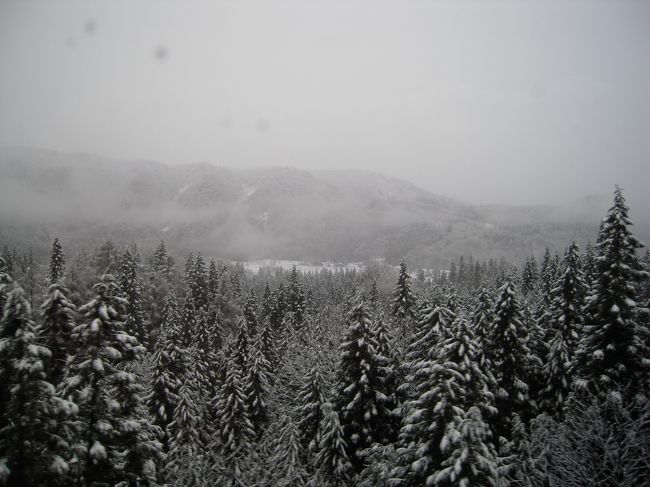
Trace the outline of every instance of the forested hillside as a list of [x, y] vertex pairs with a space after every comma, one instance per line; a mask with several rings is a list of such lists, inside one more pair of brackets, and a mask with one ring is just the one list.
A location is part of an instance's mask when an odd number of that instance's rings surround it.
[[[590, 238], [608, 204], [607, 197], [590, 197], [567, 204], [540, 206], [481, 206], [465, 204], [424, 190], [404, 181], [365, 171], [330, 171], [310, 172], [287, 167], [252, 169], [231, 169], [209, 164], [168, 165], [141, 161], [114, 161], [90, 155], [30, 149], [1, 149], [0, 154], [0, 244], [32, 251], [44, 258], [53, 237], [62, 238], [71, 252], [98, 247], [107, 239], [124, 246], [137, 242], [142, 251], [151, 252], [163, 239], [170, 251], [180, 256], [192, 252], [235, 260], [266, 258], [348, 262], [366, 261], [380, 257], [395, 265], [403, 258], [421, 268], [448, 269], [449, 262], [463, 255], [485, 260], [505, 258], [517, 263], [531, 254], [541, 254], [546, 247], [559, 253], [571, 238], [583, 246]], [[650, 223], [644, 214], [636, 230], [643, 238], [650, 237]]]
[[0, 305], [4, 310], [0, 326], [0, 484], [11, 486], [175, 485], [180, 486], [565, 486], [634, 487], [650, 484], [650, 376], [649, 255], [633, 235], [625, 200], [617, 188], [613, 204], [588, 248], [567, 240], [564, 254], [531, 255], [522, 261], [459, 259], [448, 272], [432, 278], [419, 271], [413, 279], [404, 261], [396, 276], [392, 267], [375, 266], [363, 272], [325, 270], [316, 274], [265, 270], [253, 275], [237, 265], [205, 260], [200, 253], [172, 257], [162, 241], [150, 256], [133, 247], [117, 248], [109, 241], [94, 249], [67, 254], [62, 240], [53, 240], [49, 262], [40, 263], [24, 252], [7, 253], [0, 262]]

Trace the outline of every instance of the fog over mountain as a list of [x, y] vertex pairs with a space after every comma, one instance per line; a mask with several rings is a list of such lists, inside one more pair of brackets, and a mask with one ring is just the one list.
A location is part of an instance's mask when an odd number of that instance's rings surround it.
[[[207, 164], [168, 165], [147, 161], [119, 161], [86, 154], [15, 148], [0, 150], [0, 243], [45, 251], [53, 235], [61, 237], [69, 248], [96, 247], [107, 239], [151, 249], [162, 239], [177, 252], [201, 251], [204, 255], [241, 260], [260, 258], [304, 259], [310, 261], [361, 261], [382, 257], [393, 263], [404, 257], [422, 267], [443, 268], [462, 254], [481, 258], [505, 256], [515, 261], [531, 254], [541, 254], [546, 245], [559, 252], [572, 237], [582, 242], [595, 238], [599, 220], [611, 202], [609, 194], [584, 197], [564, 206], [478, 206], [435, 195], [408, 182], [367, 171], [306, 171], [288, 167], [236, 169]], [[643, 239], [650, 228], [641, 212], [633, 213], [638, 223], [636, 231]]]

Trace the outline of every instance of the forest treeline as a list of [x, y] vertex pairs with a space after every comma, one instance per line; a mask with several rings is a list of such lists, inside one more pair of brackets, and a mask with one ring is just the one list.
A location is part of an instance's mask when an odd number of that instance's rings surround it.
[[396, 277], [392, 267], [373, 266], [362, 272], [325, 270], [311, 274], [265, 269], [254, 275], [239, 265], [205, 260], [201, 255], [189, 255], [181, 266], [168, 254], [164, 242], [146, 259], [133, 247], [117, 248], [109, 241], [94, 251], [66, 258], [61, 242], [54, 239], [49, 265], [40, 266], [28, 255], [4, 251], [0, 266], [0, 484], [11, 486], [371, 486], [626, 487], [650, 485], [650, 280], [650, 255], [633, 235], [625, 199], [617, 187], [613, 205], [601, 223], [595, 242], [583, 251], [571, 241], [563, 255], [530, 256], [520, 267], [502, 260], [483, 262], [461, 258], [447, 272], [432, 276], [419, 270], [412, 279], [403, 261]]

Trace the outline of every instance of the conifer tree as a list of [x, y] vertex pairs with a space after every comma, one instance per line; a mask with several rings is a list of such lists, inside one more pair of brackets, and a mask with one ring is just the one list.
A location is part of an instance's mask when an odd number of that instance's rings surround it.
[[251, 292], [250, 296], [248, 298], [245, 303], [244, 308], [243, 314], [245, 319], [248, 331], [248, 335], [253, 338], [257, 333], [257, 329], [258, 323], [256, 310], [257, 304], [255, 293]]
[[260, 318], [263, 320], [270, 319], [271, 314], [273, 309], [273, 296], [268, 282], [266, 282], [262, 296], [261, 309], [261, 314]]
[[316, 451], [320, 441], [319, 435], [322, 419], [322, 406], [325, 402], [324, 387], [324, 381], [318, 367], [314, 366], [310, 370], [304, 383], [298, 393], [298, 404], [297, 415], [300, 419], [297, 426], [300, 433], [301, 444], [310, 452]]
[[382, 392], [383, 386], [380, 368], [382, 363], [377, 351], [378, 345], [372, 330], [372, 324], [364, 303], [359, 297], [348, 317], [348, 327], [346, 335], [340, 347], [341, 360], [339, 365], [336, 392], [336, 405], [347, 446], [350, 460], [357, 471], [361, 471], [362, 467], [361, 451], [375, 442], [380, 442], [384, 437], [384, 429], [386, 424], [391, 422], [392, 413]]
[[268, 421], [268, 409], [266, 404], [269, 386], [268, 376], [267, 376], [270, 366], [262, 353], [259, 338], [256, 338], [251, 347], [246, 370], [243, 387], [250, 419], [259, 438]]
[[491, 294], [487, 288], [484, 286], [478, 290], [477, 302], [471, 318], [471, 322], [479, 353], [479, 362], [482, 368], [487, 371], [491, 371], [493, 366], [488, 357], [487, 349], [489, 346], [490, 341], [491, 327], [494, 320], [494, 303]]
[[280, 365], [281, 359], [278, 340], [269, 320], [265, 319], [262, 324], [262, 328], [259, 335], [259, 343], [261, 351], [269, 367], [269, 380], [273, 383], [273, 375], [277, 370], [278, 366]]
[[198, 485], [202, 480], [195, 468], [197, 458], [201, 458], [204, 454], [204, 447], [199, 433], [201, 426], [201, 415], [197, 405], [196, 392], [192, 389], [193, 381], [184, 381], [178, 392], [178, 401], [173, 413], [173, 418], [166, 429], [170, 445], [169, 452], [165, 460], [165, 476], [167, 481], [179, 485]]
[[215, 416], [217, 417], [217, 424], [219, 428], [219, 438], [218, 449], [225, 458], [250, 450], [256, 435], [246, 404], [246, 399], [242, 384], [241, 374], [236, 361], [229, 360], [226, 367], [226, 375], [224, 383], [217, 396]]
[[[9, 274], [9, 270], [4, 258], [0, 257], [0, 314], [4, 308], [5, 303], [7, 299], [8, 294], [13, 283], [13, 281]], [[1, 329], [0, 329], [0, 337], [5, 335]]]
[[[95, 298], [78, 310], [83, 321], [74, 329], [73, 338], [77, 345], [77, 352], [72, 359], [69, 375], [64, 384], [65, 397], [78, 404], [82, 426], [70, 451], [77, 466], [75, 472], [77, 480], [87, 485], [106, 482], [115, 484], [127, 480], [146, 482], [152, 475], [148, 460], [158, 455], [160, 445], [151, 439], [152, 426], [142, 414], [140, 395], [143, 389], [133, 374], [125, 370], [125, 365], [137, 359], [144, 349], [135, 338], [124, 331], [124, 316], [126, 300], [119, 296], [119, 289], [112, 276], [106, 275], [101, 282], [94, 286]], [[123, 451], [129, 451], [125, 462]]]
[[426, 305], [421, 311], [415, 332], [407, 348], [404, 365], [405, 375], [403, 382], [397, 389], [402, 400], [408, 407], [408, 400], [418, 398], [413, 395], [418, 381], [417, 376], [421, 373], [421, 369], [429, 367], [429, 361], [436, 360], [440, 342], [449, 335], [451, 326], [456, 316], [450, 310], [443, 306], [432, 306]]
[[588, 241], [585, 250], [582, 260], [582, 266], [583, 268], [585, 281], [589, 289], [593, 283], [597, 271], [596, 252], [595, 248], [590, 241]]
[[69, 465], [60, 454], [67, 445], [57, 426], [57, 418], [77, 413], [76, 405], [56, 397], [53, 384], [47, 380], [46, 367], [51, 358], [51, 352], [39, 343], [39, 330], [32, 320], [30, 307], [21, 288], [16, 286], [9, 295], [2, 320], [3, 336], [0, 340], [0, 354], [3, 358], [1, 373], [3, 394], [0, 398], [2, 416], [0, 420], [0, 464], [9, 472], [4, 484], [17, 487], [42, 485], [47, 482], [65, 482], [65, 476], [69, 470]]
[[482, 416], [478, 407], [471, 407], [462, 418], [458, 418], [449, 425], [441, 446], [442, 452], [448, 456], [441, 464], [442, 469], [435, 475], [432, 485], [443, 487], [466, 487], [473, 486], [496, 487], [498, 480], [498, 474], [496, 468], [497, 455], [494, 446], [490, 441], [491, 433]]
[[119, 285], [122, 295], [128, 301], [125, 303], [126, 309], [126, 315], [125, 330], [128, 334], [136, 337], [140, 343], [148, 343], [148, 335], [145, 324], [144, 315], [141, 298], [142, 287], [137, 272], [137, 263], [135, 255], [128, 248], [124, 250], [120, 264]]
[[59, 239], [55, 238], [53, 243], [51, 255], [49, 264], [48, 277], [48, 283], [53, 284], [57, 282], [62, 279], [65, 267], [65, 260], [63, 251]]
[[541, 292], [546, 304], [550, 304], [550, 295], [554, 285], [553, 275], [552, 260], [551, 254], [549, 248], [546, 246], [541, 265], [539, 280], [540, 278], [540, 284]]
[[344, 438], [344, 434], [338, 416], [331, 403], [324, 403], [322, 406], [322, 415], [323, 419], [321, 424], [319, 448], [315, 460], [317, 468], [318, 485], [323, 485], [329, 487], [342, 487], [348, 484], [353, 474], [353, 469], [347, 454], [347, 446]]
[[635, 252], [642, 246], [629, 229], [631, 225], [625, 200], [619, 187], [614, 192], [614, 204], [601, 223], [597, 246], [597, 276], [591, 287], [587, 304], [583, 338], [577, 357], [579, 372], [584, 379], [581, 384], [594, 393], [603, 393], [616, 388], [623, 388], [628, 398], [637, 394], [648, 397], [650, 390], [649, 378], [650, 360], [650, 351], [648, 347], [648, 337], [650, 333], [647, 322], [640, 319], [639, 314], [647, 310], [638, 305], [635, 284], [649, 277], [640, 267]]
[[393, 294], [393, 315], [401, 320], [414, 317], [415, 305], [415, 298], [412, 292], [410, 281], [411, 279], [408, 273], [406, 262], [402, 260], [399, 271], [399, 276]]
[[527, 259], [522, 274], [521, 284], [522, 294], [525, 296], [534, 291], [537, 283], [538, 275], [537, 263], [534, 257], [532, 256]]
[[181, 311], [180, 312], [180, 328], [182, 340], [181, 344], [183, 348], [189, 349], [193, 345], [194, 341], [193, 333], [195, 332], [196, 326], [197, 314], [193, 298], [192, 291], [188, 290], [184, 299]]
[[152, 387], [147, 397], [147, 404], [154, 417], [154, 422], [165, 434], [163, 444], [166, 452], [169, 448], [169, 439], [166, 435], [168, 425], [172, 420], [179, 401], [180, 387], [187, 382], [187, 371], [185, 370], [186, 350], [181, 347], [182, 340], [175, 294], [171, 291], [165, 299], [164, 314], [161, 334], [155, 348], [153, 356]]
[[219, 287], [219, 273], [215, 261], [211, 260], [209, 265], [208, 272], [208, 293], [210, 302], [214, 302], [218, 293]]
[[239, 320], [234, 343], [234, 354], [233, 359], [237, 364], [241, 370], [245, 370], [248, 364], [250, 355], [251, 339], [246, 321], [242, 316]]
[[490, 339], [490, 352], [489, 356], [494, 366], [495, 377], [499, 385], [499, 389], [496, 395], [496, 406], [499, 411], [499, 420], [495, 430], [497, 434], [508, 438], [510, 430], [509, 418], [514, 413], [531, 415], [533, 406], [530, 402], [528, 380], [531, 374], [531, 353], [528, 347], [528, 332], [524, 325], [520, 305], [516, 295], [514, 286], [511, 281], [506, 281], [499, 290], [495, 310], [495, 319], [492, 327]]
[[154, 253], [153, 260], [153, 268], [155, 272], [161, 272], [168, 273], [170, 265], [169, 258], [163, 239], [160, 243], [156, 249]]
[[563, 271], [553, 291], [553, 299], [549, 313], [550, 319], [550, 328], [554, 331], [554, 335], [549, 346], [549, 352], [544, 365], [543, 374], [545, 381], [545, 388], [542, 394], [542, 407], [558, 419], [562, 419], [562, 412], [570, 391], [573, 377], [572, 366], [583, 324], [583, 311], [586, 288], [580, 263], [579, 249], [576, 243], [572, 242], [565, 254], [563, 264]]
[[68, 355], [73, 353], [73, 343], [71, 337], [74, 326], [75, 328], [76, 307], [67, 300], [68, 290], [58, 281], [49, 287], [47, 296], [41, 307], [41, 313], [43, 320], [40, 333], [43, 343], [49, 348], [51, 355], [48, 361], [48, 369], [47, 374], [51, 384], [58, 385], [63, 377]]
[[286, 296], [287, 310], [293, 313], [295, 326], [301, 326], [305, 318], [306, 306], [306, 300], [304, 291], [298, 277], [298, 273], [294, 265], [289, 276], [287, 291]]
[[191, 252], [187, 257], [185, 262], [184, 273], [184, 278], [187, 289], [192, 290], [194, 285], [193, 281], [195, 272], [195, 264], [194, 257]]
[[307, 475], [301, 461], [302, 451], [298, 429], [294, 423], [285, 415], [279, 419], [279, 429], [280, 433], [277, 439], [271, 446], [271, 452], [269, 464], [272, 468], [273, 474], [272, 485], [280, 487], [298, 487], [305, 486], [307, 482]]
[[190, 287], [196, 309], [202, 308], [207, 310], [210, 302], [207, 271], [201, 254], [197, 254], [193, 262], [193, 267], [191, 270], [191, 280], [188, 284]]
[[385, 418], [383, 433], [376, 441], [382, 444], [387, 444], [392, 443], [396, 440], [399, 431], [400, 419], [398, 411], [397, 392], [397, 384], [398, 380], [397, 373], [399, 366], [394, 349], [394, 339], [385, 319], [382, 312], [379, 312], [373, 321], [371, 330], [377, 345], [376, 351], [378, 368], [377, 377], [378, 375], [378, 399], [388, 414]]

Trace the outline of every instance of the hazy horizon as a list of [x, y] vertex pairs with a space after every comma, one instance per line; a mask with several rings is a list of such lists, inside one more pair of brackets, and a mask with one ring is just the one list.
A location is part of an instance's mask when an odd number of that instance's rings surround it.
[[609, 194], [618, 183], [639, 212], [650, 202], [644, 187], [650, 176], [650, 5], [643, 2], [366, 2], [191, 2], [187, 3], [102, 1], [22, 2], [10, 0], [0, 4], [0, 144], [93, 154], [123, 160], [152, 160], [170, 164], [205, 162], [227, 167], [289, 166], [312, 171], [331, 169], [368, 170], [406, 180], [434, 193], [476, 204], [516, 204], [561, 203], [592, 194]]

